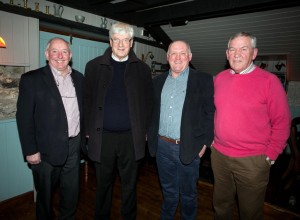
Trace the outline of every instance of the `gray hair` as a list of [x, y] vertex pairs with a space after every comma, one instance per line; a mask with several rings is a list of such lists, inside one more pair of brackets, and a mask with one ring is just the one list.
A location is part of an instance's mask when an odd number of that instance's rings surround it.
[[54, 40], [60, 40], [64, 42], [68, 45], [69, 52], [71, 52], [71, 50], [70, 43], [64, 39], [59, 37], [55, 37], [51, 39], [50, 39], [47, 44], [45, 51], [47, 51], [50, 47], [50, 46]]
[[134, 36], [134, 30], [132, 26], [128, 24], [120, 22], [116, 22], [118, 23], [114, 23], [111, 27], [109, 31], [109, 37], [111, 38], [113, 34], [119, 34], [123, 35], [128, 34], [132, 39]]
[[257, 38], [253, 35], [251, 33], [245, 32], [240, 32], [238, 33], [237, 33], [230, 38], [228, 42], [228, 47], [229, 49], [230, 42], [236, 38], [239, 37], [249, 37], [251, 40], [251, 44], [252, 48], [256, 48], [257, 42]]
[[168, 49], [167, 54], [169, 54], [170, 47], [174, 44], [172, 43], [180, 42], [184, 43], [187, 47], [188, 53], [191, 54], [191, 49], [189, 43], [185, 42], [187, 41], [181, 40], [177, 40], [172, 42], [169, 44], [169, 45]]

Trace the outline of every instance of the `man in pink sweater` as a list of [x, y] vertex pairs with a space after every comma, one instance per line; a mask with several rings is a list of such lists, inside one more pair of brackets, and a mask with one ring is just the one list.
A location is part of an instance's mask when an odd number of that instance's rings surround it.
[[254, 65], [253, 61], [256, 57], [258, 50], [256, 47], [256, 37], [248, 33], [240, 32], [229, 39], [226, 55], [230, 65], [230, 68], [219, 73], [214, 80], [215, 92], [215, 134], [211, 157], [212, 167], [214, 174], [214, 182], [213, 204], [215, 212], [215, 219], [232, 219], [236, 195], [238, 200], [238, 205], [240, 213], [240, 219], [244, 220], [263, 219], [263, 207], [266, 189], [268, 184], [270, 167], [286, 146], [286, 142], [289, 136], [290, 125], [291, 117], [286, 94], [280, 81], [275, 75], [264, 70]]

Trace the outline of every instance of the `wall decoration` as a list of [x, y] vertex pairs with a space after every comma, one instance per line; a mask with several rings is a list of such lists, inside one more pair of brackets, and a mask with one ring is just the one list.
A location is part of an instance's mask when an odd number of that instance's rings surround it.
[[288, 56], [285, 54], [271, 54], [267, 55], [258, 55], [253, 63], [263, 69], [272, 73], [276, 75], [280, 80], [286, 91], [287, 89], [287, 79], [288, 73], [287, 68]]
[[16, 108], [16, 104], [19, 92], [19, 83], [21, 75], [25, 72], [25, 67], [9, 66], [0, 65], [0, 120], [7, 119], [15, 118]]

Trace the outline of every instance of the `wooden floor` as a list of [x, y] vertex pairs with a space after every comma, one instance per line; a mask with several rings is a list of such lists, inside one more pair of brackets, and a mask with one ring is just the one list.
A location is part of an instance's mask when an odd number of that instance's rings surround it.
[[[139, 220], [159, 220], [160, 206], [162, 201], [162, 197], [157, 174], [156, 166], [145, 162], [141, 167], [138, 181], [137, 190], [138, 199], [137, 218]], [[93, 166], [90, 162], [86, 162], [81, 165], [81, 191], [79, 204], [76, 216], [77, 219], [88, 220], [93, 219], [94, 214], [96, 183]], [[0, 203], [0, 219], [5, 220], [27, 220], [35, 219], [35, 205], [33, 201], [33, 191]], [[198, 202], [198, 220], [202, 219], [206, 220], [213, 219], [212, 200], [212, 185], [203, 181], [199, 181], [198, 184], [199, 193]], [[266, 203], [264, 209], [265, 220], [281, 220], [300, 219], [300, 215], [288, 211]], [[114, 191], [111, 218], [113, 220], [117, 220], [121, 219], [120, 214], [120, 183], [119, 179], [116, 179]], [[55, 213], [57, 210], [59, 197], [57, 192], [54, 198]], [[177, 210], [176, 219], [180, 219], [178, 211]], [[236, 211], [234, 219], [239, 219]]]

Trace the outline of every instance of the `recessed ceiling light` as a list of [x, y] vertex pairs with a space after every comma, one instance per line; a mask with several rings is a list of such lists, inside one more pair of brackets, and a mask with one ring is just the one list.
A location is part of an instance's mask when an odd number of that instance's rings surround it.
[[126, 1], [127, 0], [114, 0], [109, 3], [114, 4], [115, 4]]

